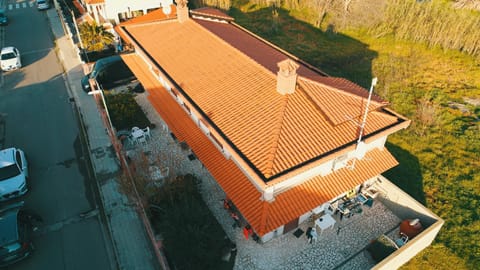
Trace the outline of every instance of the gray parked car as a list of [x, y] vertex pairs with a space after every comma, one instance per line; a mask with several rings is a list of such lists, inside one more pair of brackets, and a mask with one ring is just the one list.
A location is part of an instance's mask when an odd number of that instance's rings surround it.
[[0, 25], [7, 25], [8, 23], [8, 19], [5, 13], [5, 10], [4, 9], [0, 9]]
[[33, 217], [22, 210], [24, 202], [18, 202], [0, 209], [0, 267], [5, 267], [28, 257], [34, 249], [34, 247], [31, 241], [32, 225], [31, 221]]

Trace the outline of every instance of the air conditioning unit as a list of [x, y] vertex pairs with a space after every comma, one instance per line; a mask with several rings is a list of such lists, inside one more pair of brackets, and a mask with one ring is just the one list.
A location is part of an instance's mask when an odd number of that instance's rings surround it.
[[332, 171], [335, 171], [339, 169], [343, 168], [347, 165], [348, 159], [348, 155], [346, 154], [341, 156], [335, 158], [334, 162], [333, 160]]

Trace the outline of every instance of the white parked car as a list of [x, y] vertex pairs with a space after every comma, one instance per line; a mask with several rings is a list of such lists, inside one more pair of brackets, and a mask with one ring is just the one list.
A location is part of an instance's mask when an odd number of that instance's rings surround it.
[[28, 164], [24, 153], [22, 150], [15, 148], [9, 148], [0, 151], [0, 201], [3, 201], [24, 195], [28, 190], [27, 184], [28, 174]]
[[3, 71], [7, 71], [21, 68], [21, 59], [20, 52], [14, 47], [6, 47], [2, 49], [0, 53], [0, 66]]
[[49, 9], [49, 5], [48, 0], [37, 0], [36, 3], [37, 5], [37, 9], [40, 10], [44, 10]]

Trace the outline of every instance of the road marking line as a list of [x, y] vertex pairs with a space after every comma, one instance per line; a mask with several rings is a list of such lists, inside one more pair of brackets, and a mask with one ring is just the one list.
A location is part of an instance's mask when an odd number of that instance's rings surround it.
[[20, 4], [18, 3], [15, 5], [17, 9], [20, 7]]
[[9, 10], [12, 10], [13, 9], [13, 5], [11, 4], [9, 4], [8, 7]]
[[48, 48], [37, 50], [29, 51], [25, 52], [21, 52], [21, 55], [24, 55], [38, 53], [48, 51], [49, 51], [53, 50], [53, 46], [52, 48]]
[[96, 217], [100, 214], [98, 209], [93, 209], [93, 210], [83, 213], [77, 216], [73, 216], [69, 218], [67, 218], [56, 223], [46, 225], [41, 223], [38, 229], [35, 233], [37, 235], [44, 235], [47, 233], [61, 230], [64, 227], [71, 224], [77, 224], [91, 218]]
[[22, 4], [23, 9], [24, 8], [28, 7], [27, 6], [27, 5], [24, 1]]

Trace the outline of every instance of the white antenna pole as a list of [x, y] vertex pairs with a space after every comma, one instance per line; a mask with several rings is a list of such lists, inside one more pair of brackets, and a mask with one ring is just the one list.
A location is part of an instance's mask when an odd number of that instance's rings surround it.
[[366, 122], [367, 118], [368, 110], [369, 112], [369, 107], [371, 100], [373, 89], [377, 82], [377, 78], [376, 77], [372, 79], [371, 87], [370, 88], [366, 106], [362, 122], [360, 128], [360, 132], [359, 137], [357, 142], [357, 146], [359, 145], [362, 139], [362, 136]]

